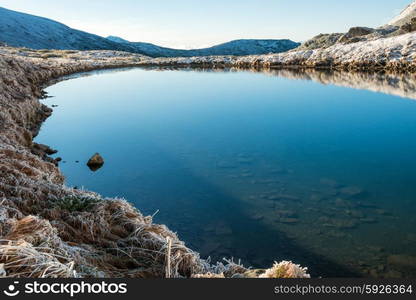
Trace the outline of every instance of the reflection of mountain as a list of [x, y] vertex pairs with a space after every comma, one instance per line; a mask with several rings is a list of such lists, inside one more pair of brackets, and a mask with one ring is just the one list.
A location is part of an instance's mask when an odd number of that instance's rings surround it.
[[408, 73], [397, 74], [395, 73], [385, 73], [357, 72], [334, 70], [302, 69], [250, 69], [230, 68], [226, 69], [222, 68], [191, 68], [161, 67], [148, 67], [148, 69], [159, 70], [184, 70], [206, 72], [252, 72], [298, 80], [311, 80], [326, 85], [334, 85], [356, 89], [367, 90], [406, 98], [416, 100], [416, 74]]
[[336, 71], [309, 69], [290, 70], [286, 69], [273, 70], [251, 70], [254, 72], [258, 72], [270, 74], [272, 76], [277, 76], [291, 79], [306, 80], [310, 80], [327, 85], [335, 85], [345, 87], [372, 91], [416, 100], [416, 74], [405, 73], [401, 74], [388, 73], [377, 73], [342, 71]]
[[310, 80], [315, 81], [326, 85], [329, 84], [357, 89], [368, 90], [416, 100], [416, 74], [392, 74], [355, 72], [337, 71], [323, 71], [308, 69], [305, 70], [274, 70], [270, 72], [274, 75], [293, 79]]

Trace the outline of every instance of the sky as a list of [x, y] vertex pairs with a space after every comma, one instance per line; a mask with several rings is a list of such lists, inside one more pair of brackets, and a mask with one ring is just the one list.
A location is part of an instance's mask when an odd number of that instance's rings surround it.
[[236, 39], [248, 38], [263, 39], [274, 39], [287, 38], [300, 42], [304, 41], [320, 33], [345, 32], [352, 26], [361, 26], [376, 27], [386, 23], [409, 4], [412, 0], [227, 0], [109, 0], [0, 0], [0, 6], [10, 9], [49, 18], [75, 28], [103, 36], [114, 35], [132, 41], [149, 42], [163, 46], [187, 49], [205, 47]]

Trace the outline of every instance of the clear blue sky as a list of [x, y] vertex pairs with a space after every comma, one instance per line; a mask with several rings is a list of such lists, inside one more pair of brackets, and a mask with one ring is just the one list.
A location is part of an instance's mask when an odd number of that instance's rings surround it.
[[191, 48], [207, 46], [239, 38], [289, 38], [296, 41], [302, 41], [320, 33], [331, 32], [343, 32], [355, 25], [374, 27], [384, 24], [412, 1], [409, 0], [246, 0], [113, 0], [0, 0], [0, 6], [7, 8], [54, 19], [75, 28], [104, 36], [115, 35], [134, 41], [152, 42], [160, 45], [181, 48]]

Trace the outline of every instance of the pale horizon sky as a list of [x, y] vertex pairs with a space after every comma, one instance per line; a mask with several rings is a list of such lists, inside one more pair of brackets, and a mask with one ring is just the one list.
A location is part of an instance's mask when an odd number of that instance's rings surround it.
[[103, 36], [114, 35], [133, 41], [148, 42], [163, 46], [178, 48], [197, 48], [210, 46], [236, 39], [250, 38], [261, 39], [274, 39], [287, 38], [299, 42], [304, 41], [320, 33], [344, 32], [353, 26], [377, 27], [386, 23], [413, 1], [409, 0], [299, 0], [295, 1], [283, 0], [238, 0], [233, 1], [213, 0], [209, 1], [195, 0], [121, 0], [117, 1], [111, 0], [62, 0], [58, 1], [46, 0], [0, 0], [1, 7], [52, 19], [74, 28]]

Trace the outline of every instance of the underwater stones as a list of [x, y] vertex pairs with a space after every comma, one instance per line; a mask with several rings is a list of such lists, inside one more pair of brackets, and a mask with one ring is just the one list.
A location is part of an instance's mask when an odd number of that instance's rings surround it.
[[377, 271], [380, 272], [384, 272], [386, 268], [386, 266], [384, 265], [378, 265], [376, 268]]
[[334, 203], [336, 205], [334, 206], [341, 207], [349, 207], [350, 205], [351, 204], [347, 201], [343, 199], [339, 198], [337, 198]]
[[413, 256], [401, 254], [402, 255], [390, 255], [387, 259], [387, 264], [392, 267], [394, 268], [398, 268], [400, 270], [409, 270], [416, 271], [416, 256]]
[[383, 216], [390, 216], [393, 215], [389, 212], [385, 210], [381, 209], [376, 209], [375, 212], [376, 213]]
[[366, 217], [365, 216], [364, 213], [358, 210], [355, 210], [349, 209], [345, 211], [345, 214], [353, 218], [361, 219]]
[[358, 220], [362, 223], [373, 224], [379, 222], [374, 218], [367, 217], [365, 218], [361, 218]]
[[240, 174], [240, 177], [243, 178], [250, 178], [254, 176], [252, 173], [248, 172], [244, 172]]
[[335, 180], [328, 178], [321, 178], [320, 181], [321, 184], [327, 186], [334, 188], [336, 188], [340, 187], [340, 184]]
[[255, 184], [263, 184], [267, 185], [272, 184], [276, 184], [280, 182], [278, 179], [261, 179], [257, 180], [253, 180], [252, 183]]
[[91, 170], [95, 172], [96, 171], [101, 168], [104, 164], [104, 160], [102, 156], [98, 153], [96, 153], [88, 160], [87, 165], [90, 169]]
[[364, 190], [358, 187], [352, 186], [346, 186], [348, 187], [341, 188], [340, 191], [341, 194], [346, 196], [353, 197], [357, 197], [362, 195], [363, 193], [364, 195]]
[[299, 223], [299, 219], [297, 218], [288, 218], [282, 217], [284, 218], [280, 218], [277, 220], [280, 224], [281, 223], [289, 225], [293, 225]]
[[327, 237], [328, 236], [332, 238], [334, 238], [343, 239], [347, 237], [347, 236], [348, 235], [343, 232], [336, 231], [332, 230], [327, 233]]
[[361, 202], [357, 202], [357, 206], [364, 208], [376, 208], [378, 207], [374, 204], [373, 203], [360, 201]]
[[277, 210], [276, 212], [278, 217], [276, 221], [280, 223], [291, 225], [293, 225], [299, 223], [299, 219], [297, 213], [293, 211], [289, 210]]
[[282, 200], [295, 201], [299, 201], [302, 200], [298, 197], [293, 195], [283, 194], [281, 195], [279, 195], [279, 198]]
[[324, 200], [325, 198], [324, 196], [317, 194], [313, 194], [310, 196], [310, 200], [314, 202], [320, 202]]
[[275, 200], [275, 201], [279, 200], [296, 201], [300, 201], [301, 199], [299, 197], [287, 194], [280, 194], [276, 195], [272, 195], [267, 198], [270, 200]]
[[403, 277], [403, 274], [400, 272], [394, 270], [390, 270], [384, 274], [384, 277], [390, 279], [399, 279]]
[[259, 213], [255, 213], [251, 215], [250, 214], [250, 219], [257, 221], [259, 221], [263, 219], [264, 219], [264, 215], [263, 215]]
[[42, 156], [42, 154], [52, 155], [57, 153], [58, 151], [53, 149], [46, 145], [42, 144], [33, 143], [32, 150], [33, 153]]
[[282, 218], [297, 218], [297, 213], [295, 211], [289, 210], [277, 210], [276, 212], [279, 217]]
[[353, 228], [357, 227], [357, 222], [356, 222], [352, 220], [337, 220], [334, 224], [337, 228], [342, 229], [355, 229]]
[[323, 226], [332, 228], [345, 229], [354, 229], [358, 225], [357, 221], [349, 219], [339, 219], [324, 217], [322, 217], [317, 220], [323, 225]]

